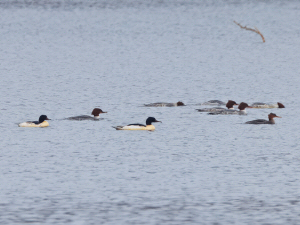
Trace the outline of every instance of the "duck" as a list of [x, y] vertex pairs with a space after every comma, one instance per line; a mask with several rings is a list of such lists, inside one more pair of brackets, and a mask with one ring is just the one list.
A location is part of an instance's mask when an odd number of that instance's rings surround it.
[[277, 114], [271, 113], [268, 115], [268, 119], [270, 120], [259, 119], [246, 122], [246, 124], [275, 124], [275, 122], [274, 118], [280, 118], [282, 117], [275, 115]]
[[148, 117], [146, 121], [146, 125], [140, 124], [130, 124], [126, 126], [117, 126], [112, 128], [115, 128], [117, 130], [146, 130], [151, 131], [155, 130], [155, 127], [151, 124], [154, 122], [160, 122], [162, 121], [158, 121], [153, 117]]
[[149, 107], [174, 107], [181, 106], [185, 106], [185, 104], [183, 102], [179, 101], [175, 103], [174, 103], [157, 102], [157, 103], [144, 104], [144, 106]]
[[246, 109], [247, 108], [253, 108], [247, 104], [248, 103], [243, 102], [239, 104], [238, 109], [240, 110], [234, 110], [230, 109], [214, 112], [207, 113], [210, 115], [245, 115], [247, 114]]
[[270, 104], [258, 102], [256, 102], [251, 105], [253, 109], [254, 108], [285, 108], [285, 107], [282, 103], [278, 102], [274, 104], [275, 103]]
[[72, 117], [66, 118], [69, 120], [75, 120], [79, 121], [84, 120], [99, 120], [100, 118], [99, 114], [100, 115], [102, 113], [108, 113], [103, 111], [99, 108], [94, 108], [91, 114], [92, 115], [94, 116], [92, 117], [93, 116], [84, 115]]
[[49, 123], [45, 120], [50, 120], [46, 115], [42, 115], [39, 117], [39, 121], [32, 121], [24, 122], [17, 125], [20, 127], [48, 127], [49, 125]]
[[218, 100], [210, 100], [201, 104], [202, 105], [218, 105], [216, 106], [226, 105], [226, 103], [222, 101]]
[[233, 106], [235, 105], [239, 105], [234, 101], [232, 100], [228, 100], [228, 101], [226, 105], [227, 109], [225, 108], [219, 107], [207, 108], [199, 109], [195, 109], [199, 112], [217, 112], [229, 109], [230, 110], [234, 110]]

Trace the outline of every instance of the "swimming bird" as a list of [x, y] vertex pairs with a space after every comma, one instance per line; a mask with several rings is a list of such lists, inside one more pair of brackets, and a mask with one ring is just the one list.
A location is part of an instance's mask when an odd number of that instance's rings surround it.
[[49, 119], [48, 119], [46, 115], [42, 115], [39, 117], [39, 121], [32, 121], [24, 122], [17, 125], [20, 127], [48, 127], [49, 125], [49, 123], [45, 120], [51, 120]]
[[246, 109], [247, 108], [253, 108], [247, 104], [248, 103], [243, 102], [239, 104], [238, 109], [240, 110], [234, 110], [230, 109], [226, 110], [208, 113], [210, 115], [245, 115], [247, 114]]
[[234, 110], [233, 106], [236, 105], [238, 105], [235, 101], [229, 100], [226, 105], [227, 109], [226, 108], [218, 107], [209, 108], [197, 109], [196, 110], [200, 112], [217, 112], [229, 109], [230, 110]]
[[94, 117], [86, 115], [84, 115], [72, 117], [66, 118], [69, 120], [79, 120], [77, 121], [86, 120], [99, 120], [100, 118], [100, 116], [99, 115], [103, 113], [108, 113], [103, 111], [99, 108], [94, 108], [91, 114], [91, 115], [95, 116]]
[[162, 121], [158, 121], [153, 117], [148, 117], [146, 121], [146, 125], [140, 124], [130, 124], [126, 126], [122, 126], [112, 127], [115, 128], [117, 130], [146, 130], [150, 131], [155, 130], [155, 127], [151, 124], [154, 122], [160, 122]]
[[144, 104], [144, 106], [149, 107], [172, 107], [181, 106], [185, 106], [185, 104], [183, 102], [179, 101], [176, 103], [169, 103], [161, 102], [146, 104]]
[[204, 105], [215, 105], [219, 106], [222, 105], [226, 105], [226, 103], [222, 101], [218, 100], [210, 100], [201, 104]]
[[258, 102], [256, 102], [251, 105], [253, 108], [285, 108], [285, 107], [282, 103], [278, 102], [274, 104], [275, 103], [271, 104], [264, 103]]
[[277, 114], [271, 113], [268, 116], [269, 120], [259, 119], [251, 121], [246, 122], [246, 124], [275, 124], [275, 122], [274, 118], [280, 118], [282, 117], [275, 115]]

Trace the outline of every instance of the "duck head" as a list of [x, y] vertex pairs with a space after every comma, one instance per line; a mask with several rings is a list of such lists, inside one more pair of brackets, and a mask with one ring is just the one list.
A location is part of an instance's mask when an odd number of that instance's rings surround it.
[[240, 102], [238, 109], [241, 110], [245, 110], [245, 108], [253, 108], [247, 104], [248, 103], [242, 102], [241, 104]]
[[177, 106], [184, 106], [185, 104], [183, 102], [179, 101], [177, 102]]
[[268, 115], [269, 120], [273, 120], [271, 119], [278, 117], [276, 118], [280, 118], [282, 117], [275, 115], [277, 114], [271, 113]]
[[103, 113], [107, 113], [108, 112], [104, 112], [99, 108], [94, 108], [91, 114], [92, 115], [94, 115], [94, 117], [99, 117], [99, 114]]
[[41, 115], [39, 118], [39, 123], [41, 123], [45, 121], [46, 120], [51, 120], [49, 119], [48, 119], [46, 115]]
[[233, 108], [234, 105], [239, 105], [234, 101], [230, 100], [229, 99], [226, 105], [226, 106], [228, 109]]
[[158, 121], [153, 117], [148, 117], [146, 121], [146, 125], [151, 125], [153, 121], [154, 122], [160, 122], [162, 121]]

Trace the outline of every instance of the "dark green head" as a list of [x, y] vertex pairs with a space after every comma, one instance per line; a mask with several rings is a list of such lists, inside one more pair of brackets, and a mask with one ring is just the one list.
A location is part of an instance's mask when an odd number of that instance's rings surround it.
[[41, 115], [39, 118], [39, 123], [41, 123], [45, 121], [46, 120], [51, 120], [49, 119], [48, 119], [46, 115]]
[[153, 121], [154, 122], [160, 122], [162, 121], [158, 121], [153, 117], [148, 117], [146, 121], [146, 125], [151, 125]]

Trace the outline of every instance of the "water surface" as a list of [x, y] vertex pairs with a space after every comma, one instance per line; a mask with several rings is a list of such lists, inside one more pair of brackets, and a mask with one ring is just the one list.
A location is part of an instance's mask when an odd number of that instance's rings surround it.
[[[0, 2], [0, 25], [1, 36], [0, 49], [0, 75], [1, 112], [0, 163], [1, 172], [0, 195], [0, 224], [11, 224], [186, 224], [299, 224], [300, 198], [299, 184], [300, 170], [298, 106], [299, 108], [299, 23], [300, 3], [296, 1], [157, 1], [5, 1]], [[211, 116], [196, 111], [200, 103], [213, 99], [225, 101], [231, 99], [238, 102], [282, 102], [286, 109], [248, 109], [248, 116]], [[157, 123], [155, 132], [137, 132], [115, 131], [112, 126], [144, 122], [149, 115], [164, 123]], [[52, 119], [48, 128], [39, 129], [19, 128], [16, 124], [29, 120], [37, 120], [42, 113]], [[89, 115], [95, 106], [109, 113], [101, 115], [104, 120], [94, 121], [68, 121], [63, 118], [84, 114]], [[247, 125], [243, 122], [255, 119], [265, 119], [271, 111], [282, 117], [272, 126]], [[143, 107], [143, 104], [155, 102], [176, 102], [180, 100], [188, 106], [168, 108]], [[251, 27], [257, 27], [266, 38], [265, 44], [257, 33], [240, 29], [232, 20]]]

